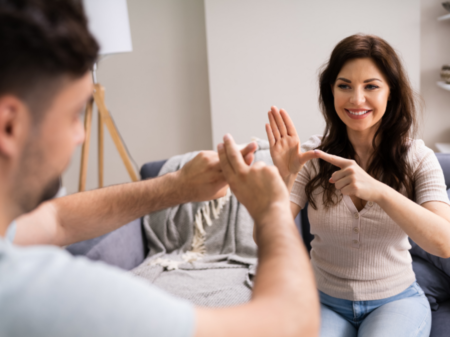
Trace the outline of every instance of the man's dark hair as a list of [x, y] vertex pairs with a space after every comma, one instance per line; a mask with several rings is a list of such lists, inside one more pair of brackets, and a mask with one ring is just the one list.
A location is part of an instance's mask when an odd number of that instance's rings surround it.
[[92, 68], [97, 58], [99, 47], [95, 39], [88, 30], [86, 17], [80, 0], [0, 0], [0, 97], [6, 94], [15, 95], [25, 102], [31, 110], [34, 117], [39, 118], [42, 112], [48, 105], [62, 80], [79, 78]]

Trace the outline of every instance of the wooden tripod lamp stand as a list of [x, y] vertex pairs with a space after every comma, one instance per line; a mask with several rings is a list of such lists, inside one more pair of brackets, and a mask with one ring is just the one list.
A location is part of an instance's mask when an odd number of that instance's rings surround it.
[[93, 97], [88, 103], [86, 107], [85, 118], [85, 130], [86, 136], [82, 148], [79, 187], [79, 191], [84, 191], [86, 186], [87, 169], [90, 141], [90, 137], [92, 121], [93, 107], [94, 101], [98, 109], [98, 175], [99, 187], [103, 187], [104, 151], [104, 132], [103, 134], [105, 124], [123, 161], [132, 181], [137, 181], [138, 179], [126, 149], [123, 143], [119, 133], [109, 112], [106, 107], [104, 99], [105, 88], [97, 83], [95, 83]]
[[[99, 43], [101, 56], [132, 51], [132, 45], [127, 6], [126, 0], [83, 0], [83, 6], [89, 22], [89, 29]], [[103, 153], [104, 151], [104, 126], [105, 124], [110, 134], [130, 176], [132, 181], [138, 181], [137, 175], [131, 162], [129, 155], [111, 116], [105, 105], [105, 89], [97, 82], [96, 75], [96, 64], [93, 70], [94, 89], [93, 98], [88, 103], [86, 107], [85, 120], [85, 129], [86, 135], [82, 150], [79, 186], [79, 191], [84, 191], [86, 187], [87, 168], [92, 120], [93, 108], [94, 102], [98, 110], [98, 150], [99, 186], [103, 187], [104, 181], [103, 177], [104, 161]]]

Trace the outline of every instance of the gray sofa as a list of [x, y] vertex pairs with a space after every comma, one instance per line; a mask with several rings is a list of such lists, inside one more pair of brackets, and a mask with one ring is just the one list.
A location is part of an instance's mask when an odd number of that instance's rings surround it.
[[[82, 255], [94, 260], [102, 261], [128, 271], [142, 263], [149, 252], [146, 244], [140, 219], [137, 219], [115, 231], [97, 238], [81, 242], [67, 247], [68, 251], [75, 255]], [[442, 259], [427, 253], [411, 241], [412, 248], [413, 266], [418, 282], [424, 290], [430, 302], [432, 309], [432, 326], [431, 337], [442, 337], [450, 335], [450, 259]], [[313, 237], [310, 233], [309, 222], [307, 212], [307, 206], [300, 213], [295, 220], [308, 251], [311, 249], [311, 241]], [[149, 179], [157, 176], [166, 160], [146, 163], [140, 170], [141, 179]], [[436, 154], [444, 172], [447, 189], [450, 198], [450, 154]]]

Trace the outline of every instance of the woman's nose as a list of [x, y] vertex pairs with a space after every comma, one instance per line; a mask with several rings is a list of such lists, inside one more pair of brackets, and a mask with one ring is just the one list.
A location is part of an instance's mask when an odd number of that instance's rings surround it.
[[363, 90], [357, 89], [356, 88], [353, 92], [351, 97], [350, 98], [350, 103], [357, 106], [363, 104], [365, 101], [365, 96]]

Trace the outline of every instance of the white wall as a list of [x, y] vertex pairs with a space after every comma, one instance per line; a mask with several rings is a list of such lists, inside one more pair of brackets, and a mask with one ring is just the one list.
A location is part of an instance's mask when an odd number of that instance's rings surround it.
[[450, 20], [446, 21], [438, 22], [436, 18], [449, 13], [442, 6], [440, 0], [422, 0], [421, 5], [421, 62], [420, 66], [421, 72], [421, 95], [425, 103], [423, 112], [422, 125], [422, 135], [425, 142], [428, 146], [436, 150], [434, 144], [438, 142], [450, 143], [450, 92], [442, 89], [436, 86], [436, 82], [440, 79], [439, 73], [443, 64], [450, 64]]
[[216, 145], [227, 131], [232, 133], [238, 142], [248, 142], [251, 136], [266, 138], [264, 126], [267, 120], [267, 112], [273, 104], [288, 110], [296, 126], [301, 140], [306, 140], [311, 134], [322, 133], [324, 124], [318, 108], [318, 69], [328, 58], [335, 45], [345, 37], [359, 32], [379, 35], [387, 40], [401, 55], [415, 90], [420, 90], [420, 0], [380, 0], [376, 1], [344, 0], [301, 1], [297, 0], [205, 0], [210, 91], [213, 141]]
[[[128, 0], [128, 8], [134, 52], [110, 56], [99, 63], [98, 80], [106, 89], [106, 102], [129, 149], [138, 166], [152, 160], [164, 159], [174, 155], [196, 150], [212, 148], [208, 84], [204, 9], [203, 0]], [[131, 181], [106, 129], [105, 130], [105, 184], [109, 185]], [[87, 184], [88, 190], [97, 187], [97, 126], [95, 117], [93, 127]], [[77, 191], [80, 160], [80, 149], [78, 149], [68, 170], [63, 177], [63, 182], [69, 193]]]
[[[212, 148], [212, 132], [216, 144], [225, 132], [232, 132], [240, 142], [247, 142], [251, 136], [265, 137], [264, 127], [267, 109], [273, 104], [286, 108], [291, 114], [303, 140], [313, 133], [321, 133], [323, 126], [317, 103], [317, 70], [326, 61], [335, 44], [344, 37], [357, 32], [374, 33], [386, 38], [401, 53], [415, 89], [420, 90], [425, 104], [422, 127], [422, 135], [427, 145], [434, 148], [434, 142], [450, 142], [450, 93], [436, 86], [441, 65], [450, 62], [450, 21], [438, 22], [436, 17], [448, 13], [441, 7], [441, 0], [397, 0], [393, 1], [331, 0], [314, 1], [274, 0], [205, 0], [205, 6], [203, 0], [128, 0], [128, 5], [134, 50], [130, 53], [113, 56], [100, 62], [99, 81], [106, 87], [106, 100], [130, 151], [139, 166], [148, 161], [161, 159], [189, 151]], [[131, 181], [106, 131], [105, 181], [107, 185]], [[69, 169], [64, 176], [64, 183], [69, 193], [77, 191], [78, 183], [80, 151], [78, 150]], [[95, 118], [87, 185], [91, 189], [97, 187], [96, 141], [97, 129]], [[210, 71], [211, 103], [208, 76], [208, 59]], [[209, 29], [206, 37], [205, 20]], [[210, 103], [213, 111], [211, 122]]]

